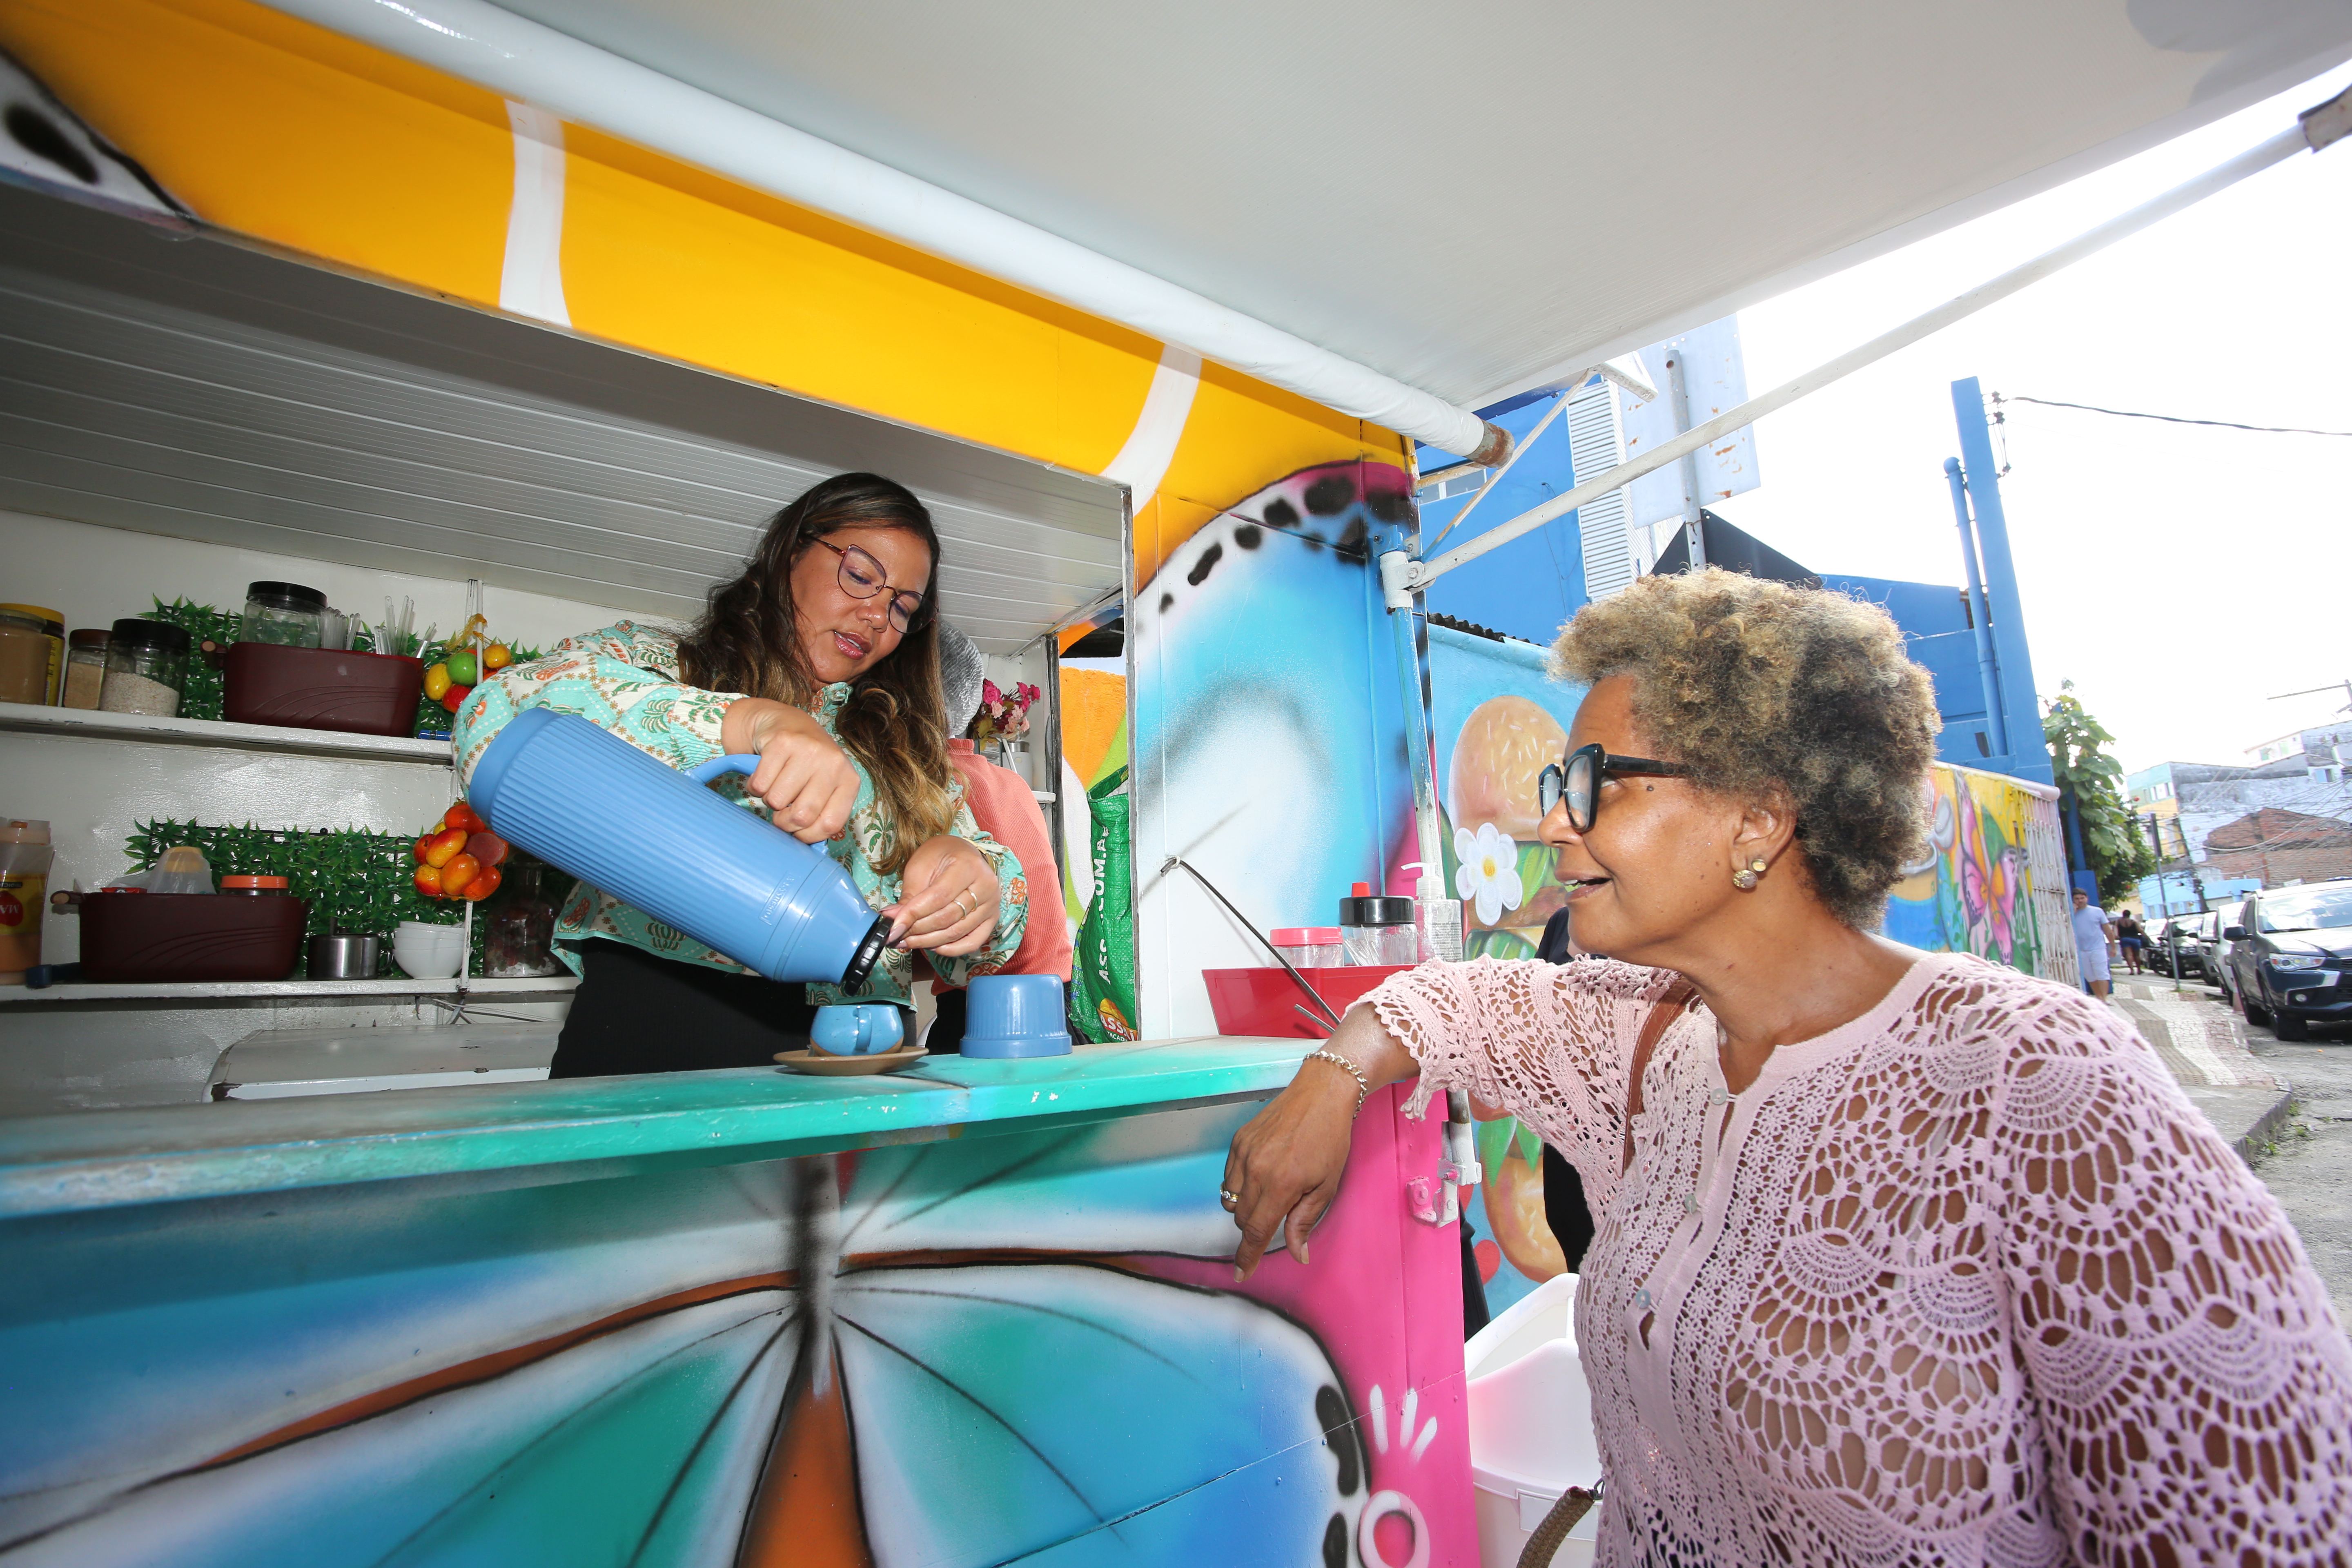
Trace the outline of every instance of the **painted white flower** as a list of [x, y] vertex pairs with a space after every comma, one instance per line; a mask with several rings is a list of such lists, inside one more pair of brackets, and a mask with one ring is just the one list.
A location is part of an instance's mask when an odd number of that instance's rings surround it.
[[1466, 828], [1456, 828], [1455, 846], [1459, 865], [1455, 881], [1460, 899], [1474, 903], [1478, 924], [1493, 927], [1502, 910], [1518, 909], [1525, 892], [1517, 865], [1517, 848], [1513, 839], [1490, 823], [1483, 823], [1474, 834]]

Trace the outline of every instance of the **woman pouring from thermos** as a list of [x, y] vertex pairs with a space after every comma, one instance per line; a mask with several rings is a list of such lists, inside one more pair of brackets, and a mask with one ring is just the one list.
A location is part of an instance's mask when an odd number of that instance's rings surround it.
[[725, 754], [757, 753], [761, 763], [751, 776], [723, 775], [714, 789], [742, 800], [805, 843], [824, 844], [873, 908], [891, 920], [892, 946], [855, 998], [824, 985], [780, 986], [639, 910], [583, 884], [568, 902], [556, 931], [558, 952], [582, 976], [551, 1070], [558, 1078], [767, 1065], [777, 1051], [803, 1045], [816, 1005], [857, 999], [908, 1005], [909, 953], [921, 951], [935, 972], [961, 983], [992, 971], [1020, 944], [1027, 902], [1019, 860], [976, 826], [948, 760], [937, 650], [937, 536], [927, 510], [906, 488], [871, 474], [845, 474], [823, 481], [777, 513], [741, 574], [712, 589], [705, 615], [684, 634], [627, 621], [562, 641], [547, 658], [490, 675], [459, 713], [454, 740], [465, 781], [501, 728], [525, 707], [573, 712], [672, 766], [688, 770]]

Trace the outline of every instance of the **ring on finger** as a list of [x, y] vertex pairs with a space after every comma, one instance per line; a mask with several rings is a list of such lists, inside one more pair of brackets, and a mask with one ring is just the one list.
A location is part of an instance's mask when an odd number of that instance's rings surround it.
[[1232, 1191], [1220, 1188], [1220, 1196], [1222, 1204], [1229, 1210], [1238, 1205], [1239, 1194]]
[[955, 898], [955, 901], [961, 912], [967, 917], [973, 913], [976, 907], [976, 900], [973, 907], [966, 907], [964, 900], [970, 894], [970, 889], [966, 889], [959, 891]]

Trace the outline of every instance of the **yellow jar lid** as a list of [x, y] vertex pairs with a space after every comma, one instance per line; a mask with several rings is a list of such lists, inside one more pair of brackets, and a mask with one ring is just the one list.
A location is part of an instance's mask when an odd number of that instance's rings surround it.
[[0, 603], [0, 611], [12, 611], [39, 619], [51, 625], [53, 635], [63, 637], [64, 626], [62, 612], [54, 609], [32, 605]]

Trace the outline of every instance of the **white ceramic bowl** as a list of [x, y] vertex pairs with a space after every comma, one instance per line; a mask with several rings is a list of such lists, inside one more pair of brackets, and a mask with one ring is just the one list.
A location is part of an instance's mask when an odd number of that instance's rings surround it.
[[393, 954], [397, 964], [408, 976], [417, 979], [452, 978], [458, 973], [464, 956], [464, 931], [462, 926], [404, 921], [398, 924], [393, 941]]

